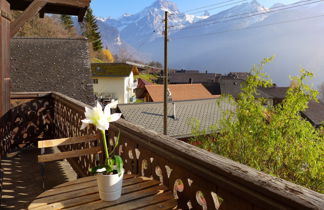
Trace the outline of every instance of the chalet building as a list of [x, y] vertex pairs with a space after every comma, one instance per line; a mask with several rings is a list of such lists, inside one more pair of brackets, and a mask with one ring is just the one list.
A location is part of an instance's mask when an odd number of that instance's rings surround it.
[[[199, 99], [208, 99], [217, 98], [220, 96], [218, 95], [213, 95], [201, 84], [172, 84], [167, 86], [171, 94], [172, 95], [168, 98], [172, 101], [192, 100]], [[164, 99], [164, 94], [163, 96], [164, 90], [164, 86], [162, 85], [145, 85], [144, 102], [162, 102]]]
[[[220, 93], [220, 89], [218, 81], [221, 76], [221, 74], [213, 73], [209, 73], [206, 71], [205, 73], [201, 73], [197, 70], [171, 70], [169, 74], [169, 84], [202, 84], [211, 94], [215, 95], [219, 95]], [[164, 78], [160, 77], [157, 82], [159, 84], [163, 84], [163, 79]]]
[[15, 38], [10, 41], [11, 49], [11, 58], [10, 56], [12, 83], [13, 92], [31, 92], [54, 91], [62, 93], [70, 97], [81, 101], [87, 104], [93, 105], [95, 99], [93, 89], [89, 61], [88, 45], [86, 39], [73, 39], [51, 38]]
[[289, 88], [290, 87], [282, 87], [272, 86], [274, 87], [264, 88], [257, 88], [261, 91], [271, 97], [274, 105], [276, 105], [282, 102], [284, 99]]
[[135, 91], [136, 98], [140, 99], [144, 99], [145, 95], [147, 92], [145, 88], [146, 85], [153, 85], [153, 83], [147, 81], [141, 78], [140, 77], [137, 81], [137, 88], [133, 91]]
[[119, 101], [117, 103], [130, 103], [135, 102], [136, 99], [134, 91], [137, 85], [134, 81], [134, 74], [137, 75], [138, 71], [137, 67], [128, 64], [120, 63], [92, 63], [91, 66], [93, 83], [93, 87], [96, 97], [101, 99], [110, 100], [114, 99]]
[[[239, 79], [235, 79], [225, 78], [227, 79], [222, 78], [220, 81], [221, 96], [222, 95], [230, 95], [237, 99], [239, 95], [242, 91], [241, 89], [243, 84], [245, 81], [246, 80]], [[273, 96], [267, 91], [261, 88], [258, 88], [256, 97], [260, 97], [272, 100]], [[276, 91], [271, 91], [274, 92]]]
[[[211, 125], [218, 125], [219, 122], [226, 110], [233, 110], [233, 106], [219, 99], [204, 99], [200, 100], [178, 101], [174, 103], [169, 103], [168, 108], [168, 135], [180, 139], [186, 139], [192, 137], [193, 122], [199, 121], [200, 125], [200, 128], [206, 130], [206, 134], [211, 133]], [[118, 111], [121, 112], [124, 119], [132, 123], [140, 125], [147, 129], [152, 130], [158, 133], [163, 133], [163, 103], [160, 102], [156, 103], [127, 104], [118, 104]], [[220, 104], [215, 102], [219, 100]]]

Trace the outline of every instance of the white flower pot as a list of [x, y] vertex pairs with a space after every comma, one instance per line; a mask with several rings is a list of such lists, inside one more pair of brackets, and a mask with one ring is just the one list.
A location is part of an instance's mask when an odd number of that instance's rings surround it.
[[106, 201], [113, 201], [118, 199], [121, 197], [122, 185], [124, 170], [123, 170], [121, 175], [119, 176], [118, 174], [110, 175], [97, 174], [96, 177], [97, 177], [97, 181], [100, 199]]

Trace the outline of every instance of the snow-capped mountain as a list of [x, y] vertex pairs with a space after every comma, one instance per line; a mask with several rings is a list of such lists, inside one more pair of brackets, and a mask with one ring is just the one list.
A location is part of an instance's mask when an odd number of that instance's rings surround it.
[[162, 36], [164, 28], [164, 12], [168, 11], [170, 15], [169, 18], [169, 24], [172, 28], [172, 31], [176, 31], [201, 20], [208, 18], [208, 16], [197, 16], [181, 13], [174, 2], [165, 0], [158, 0], [148, 7], [144, 8], [141, 12], [133, 15], [125, 14], [121, 18], [117, 19], [107, 19], [103, 21], [102, 19], [98, 19], [98, 21], [105, 25], [116, 28], [120, 32], [121, 40], [123, 40], [135, 48], [139, 48], [148, 42], [153, 41], [157, 38]]
[[[172, 37], [194, 35], [192, 34], [212, 33], [216, 31], [235, 30], [245, 28], [262, 21], [269, 16], [267, 13], [270, 10], [259, 4], [257, 1], [253, 0], [252, 2], [248, 3], [244, 3], [233, 7], [211, 16], [203, 20], [194, 23], [180, 30], [176, 31], [176, 33], [170, 36]], [[255, 15], [260, 14], [262, 15]]]
[[121, 48], [128, 48], [129, 46], [123, 41], [117, 28], [114, 27], [105, 23], [99, 19], [97, 19], [97, 23], [100, 30], [101, 37], [103, 42], [103, 45], [111, 50], [114, 54], [118, 54]]

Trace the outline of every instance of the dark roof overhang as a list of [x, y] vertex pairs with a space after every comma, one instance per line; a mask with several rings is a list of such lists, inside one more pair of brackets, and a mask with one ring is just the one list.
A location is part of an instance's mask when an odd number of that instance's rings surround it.
[[[44, 0], [42, 1], [48, 2], [40, 12], [40, 16], [43, 16], [45, 12], [46, 13], [59, 14], [63, 14], [77, 16], [79, 21], [82, 22], [86, 11], [90, 4], [90, 0]], [[23, 11], [27, 9], [28, 7], [33, 1], [29, 0], [7, 0], [10, 4], [10, 9], [13, 10], [19, 10]]]

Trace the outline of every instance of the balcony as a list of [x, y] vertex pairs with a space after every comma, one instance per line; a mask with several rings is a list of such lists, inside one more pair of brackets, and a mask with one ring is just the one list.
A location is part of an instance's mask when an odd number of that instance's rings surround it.
[[[143, 175], [160, 181], [172, 191], [177, 200], [179, 209], [304, 209], [324, 209], [324, 195], [275, 177], [268, 175], [246, 166], [188, 144], [170, 137], [152, 132], [123, 120], [112, 124], [108, 134], [108, 138], [110, 142], [114, 141], [114, 137], [120, 132], [120, 144], [117, 152], [123, 157], [127, 173]], [[33, 148], [33, 143], [41, 139], [50, 139], [91, 134], [97, 132], [93, 127], [80, 131], [81, 121], [84, 117], [84, 104], [59, 93], [49, 92], [47, 93], [13, 93], [11, 97], [11, 109], [0, 119], [0, 147], [2, 163], [9, 159], [6, 155], [22, 149], [25, 152], [37, 154], [37, 149]], [[23, 174], [27, 194], [34, 191], [36, 186], [41, 187], [41, 183], [36, 180], [28, 178], [30, 174], [39, 172], [26, 165], [29, 161], [35, 161], [34, 158], [23, 159], [18, 156], [11, 160], [11, 164], [15, 166], [9, 174], [18, 174], [9, 178], [5, 176], [0, 182], [3, 196], [8, 193], [6, 182], [10, 181], [13, 184], [23, 182], [17, 178], [19, 173]], [[96, 164], [100, 157], [91, 155], [83, 157], [67, 159], [73, 170], [67, 169], [79, 177], [90, 176], [88, 169]], [[82, 143], [71, 146], [61, 146], [59, 150], [66, 151], [75, 148], [86, 148], [92, 145]], [[70, 168], [66, 165], [58, 167], [61, 169], [45, 175], [50, 179], [64, 173], [63, 169]], [[28, 204], [28, 200], [19, 201], [22, 195], [15, 195], [11, 192], [14, 200]], [[1, 168], [5, 170], [7, 164], [2, 164]]]

